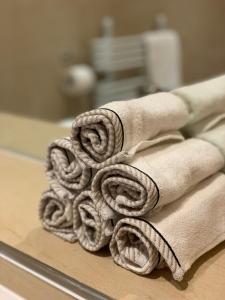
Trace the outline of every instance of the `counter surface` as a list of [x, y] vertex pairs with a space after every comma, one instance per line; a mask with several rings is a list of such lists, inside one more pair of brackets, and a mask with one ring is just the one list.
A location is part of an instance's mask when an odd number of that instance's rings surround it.
[[198, 260], [187, 274], [183, 282], [179, 283], [175, 282], [172, 278], [169, 270], [160, 270], [154, 271], [149, 277], [143, 277], [136, 275], [121, 268], [114, 264], [107, 249], [103, 250], [96, 254], [89, 253], [83, 250], [77, 243], [71, 244], [65, 242], [42, 229], [37, 213], [40, 194], [47, 186], [45, 177], [43, 164], [5, 151], [0, 151], [0, 174], [1, 190], [0, 213], [0, 239], [4, 242], [61, 271], [74, 278], [114, 298], [124, 297], [128, 294], [132, 294], [140, 296], [148, 296], [152, 299], [200, 299], [222, 299], [225, 294], [225, 243], [221, 244]]

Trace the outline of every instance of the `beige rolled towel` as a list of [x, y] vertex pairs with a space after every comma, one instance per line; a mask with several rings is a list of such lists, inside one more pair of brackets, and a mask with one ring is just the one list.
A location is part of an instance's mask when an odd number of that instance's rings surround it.
[[164, 144], [147, 149], [138, 153], [126, 164], [119, 164], [108, 166], [98, 171], [92, 182], [92, 191], [100, 193], [105, 202], [115, 211], [126, 216], [141, 216], [154, 209], [160, 208], [166, 204], [175, 200], [185, 194], [188, 190], [201, 181], [209, 176], [222, 169], [224, 165], [224, 158], [218, 149], [209, 143], [198, 139], [190, 139], [174, 144]]
[[182, 131], [186, 137], [194, 137], [201, 133], [207, 132], [217, 126], [224, 121], [225, 121], [225, 113], [221, 113], [223, 114], [217, 114], [211, 115], [208, 117], [200, 121], [193, 124], [189, 124], [189, 125], [182, 129]]
[[173, 91], [172, 93], [178, 96], [188, 105], [190, 114], [189, 123], [190, 124], [197, 122], [206, 118], [211, 115], [218, 114], [225, 112], [225, 75], [218, 77], [206, 81], [191, 85], [179, 88]]
[[[206, 141], [209, 142], [218, 148], [221, 152], [225, 159], [225, 120], [224, 120], [216, 126], [211, 129], [211, 130], [204, 132], [200, 133], [197, 137], [198, 138]], [[225, 167], [224, 166], [223, 171], [225, 171]]]
[[56, 183], [52, 183], [51, 187], [47, 191], [42, 194], [42, 196], [39, 207], [39, 216], [45, 229], [58, 236], [66, 241], [71, 242], [71, 243], [76, 241], [77, 237], [73, 229], [72, 204], [75, 198], [75, 194], [72, 194], [61, 186]]
[[195, 137], [206, 141], [210, 143], [219, 149], [224, 157], [225, 159], [225, 114], [219, 114], [217, 115], [213, 115], [194, 124], [192, 124], [187, 128], [188, 130], [189, 135], [195, 136]]
[[84, 249], [94, 252], [99, 250], [109, 243], [113, 230], [116, 216], [113, 212], [103, 200], [99, 196], [94, 193], [90, 191], [83, 191], [76, 199], [73, 204], [73, 227], [74, 231], [78, 238], [79, 242]]
[[177, 201], [170, 204], [150, 218], [145, 219], [127, 218], [121, 219], [117, 224], [114, 231], [110, 245], [110, 250], [114, 260], [117, 264], [129, 270], [143, 275], [149, 273], [155, 268], [162, 267], [163, 263], [169, 267], [175, 280], [181, 281], [186, 271], [189, 269], [196, 259], [214, 247], [225, 239], [225, 174], [219, 173], [202, 182], [191, 192]]
[[52, 178], [58, 181], [59, 184], [71, 190], [81, 190], [89, 185], [92, 177], [91, 169], [86, 167], [83, 162], [80, 161], [75, 155], [75, 151], [73, 143], [70, 138], [63, 138], [55, 140], [48, 148], [47, 163], [46, 173], [47, 172], [48, 179], [52, 180]]
[[72, 137], [76, 153], [81, 160], [91, 167], [99, 169], [107, 165], [122, 161], [126, 152], [129, 151], [140, 143], [147, 140], [153, 139], [162, 134], [179, 129], [185, 125], [188, 119], [188, 111], [183, 101], [176, 96], [168, 93], [159, 93], [141, 98], [127, 101], [116, 101], [107, 104], [98, 109], [83, 113], [75, 119], [72, 128]]

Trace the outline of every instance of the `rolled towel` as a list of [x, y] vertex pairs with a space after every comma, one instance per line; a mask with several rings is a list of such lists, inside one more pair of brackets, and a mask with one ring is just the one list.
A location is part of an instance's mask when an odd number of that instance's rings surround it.
[[51, 182], [52, 178], [57, 180], [59, 184], [71, 190], [79, 190], [83, 189], [89, 185], [92, 177], [91, 169], [86, 167], [83, 162], [82, 162], [75, 156], [75, 152], [73, 143], [70, 138], [61, 138], [63, 139], [58, 139], [52, 142], [48, 148], [47, 163], [47, 175]]
[[198, 139], [190, 139], [179, 143], [173, 144], [164, 144], [147, 149], [138, 153], [126, 164], [119, 164], [108, 166], [98, 171], [92, 182], [92, 191], [101, 193], [103, 199], [111, 208], [117, 212], [126, 216], [141, 216], [154, 209], [160, 208], [166, 204], [175, 200], [185, 194], [188, 190], [201, 181], [224, 167], [224, 158], [218, 149], [209, 143]]
[[83, 113], [75, 119], [72, 128], [72, 137], [77, 156], [89, 166], [99, 169], [107, 165], [119, 162], [124, 159], [124, 154], [141, 142], [152, 139], [161, 134], [181, 128], [186, 124], [188, 117], [188, 111], [183, 101], [176, 96], [168, 93], [159, 93], [141, 98], [127, 101], [116, 101], [107, 104], [98, 109]]
[[75, 196], [62, 187], [56, 183], [52, 183], [50, 189], [43, 193], [42, 196], [39, 207], [39, 216], [42, 222], [44, 228], [49, 231], [63, 239], [72, 243], [76, 241], [77, 239], [76, 235], [73, 230], [72, 204], [74, 200]]
[[165, 263], [170, 269], [175, 280], [181, 281], [186, 271], [189, 269], [196, 259], [214, 247], [225, 239], [225, 175], [219, 173], [202, 182], [191, 192], [182, 198], [168, 205], [149, 219], [125, 218], [120, 220], [115, 227], [113, 235], [110, 244], [110, 250], [114, 260], [117, 264], [129, 270], [143, 275], [149, 273], [155, 268], [161, 267]]
[[189, 125], [182, 129], [182, 131], [186, 137], [194, 137], [201, 133], [207, 132], [208, 131], [212, 129], [224, 121], [225, 121], [225, 113], [221, 113], [223, 114], [219, 114], [211, 115], [208, 117], [200, 121], [193, 124], [189, 124]]
[[[224, 120], [216, 126], [211, 129], [211, 130], [200, 133], [197, 137], [198, 138], [206, 141], [209, 142], [218, 148], [221, 152], [225, 160], [225, 120]], [[225, 165], [223, 170], [224, 172], [225, 170]]]
[[179, 96], [187, 104], [189, 108], [190, 114], [189, 124], [197, 122], [211, 115], [215, 114], [219, 114], [225, 112], [225, 75], [218, 77], [202, 82], [188, 86], [182, 87], [177, 89], [172, 92], [173, 94]]
[[79, 242], [84, 249], [94, 252], [99, 250], [109, 243], [114, 227], [113, 222], [116, 217], [112, 210], [108, 206], [98, 195], [90, 191], [84, 191], [75, 199], [73, 206], [73, 227], [74, 231], [78, 238]]
[[218, 148], [221, 152], [225, 159], [225, 113], [223, 114], [213, 115], [200, 121], [196, 123], [192, 124], [186, 128], [188, 131], [188, 135], [194, 136], [195, 137], [206, 141], [212, 144]]

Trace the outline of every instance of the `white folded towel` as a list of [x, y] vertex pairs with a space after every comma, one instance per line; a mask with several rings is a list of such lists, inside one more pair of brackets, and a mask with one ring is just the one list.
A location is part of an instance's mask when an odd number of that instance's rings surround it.
[[[158, 136], [179, 129], [185, 125], [188, 119], [188, 111], [186, 106], [180, 98], [174, 95], [167, 93], [158, 93], [141, 98], [127, 101], [117, 101], [106, 104], [99, 109], [93, 110], [82, 114], [75, 119], [72, 130], [72, 138], [74, 142], [74, 146], [77, 156], [90, 167], [99, 169], [107, 165], [123, 161], [125, 152], [129, 151], [144, 141], [154, 139]], [[171, 139], [170, 133], [167, 140]]]
[[164, 144], [150, 148], [140, 152], [136, 153], [134, 157], [125, 164], [117, 164], [105, 167], [97, 172], [92, 182], [92, 191], [101, 193], [103, 199], [111, 208], [117, 212], [126, 216], [141, 216], [154, 209], [160, 208], [166, 204], [175, 200], [185, 194], [188, 190], [201, 181], [209, 176], [222, 169], [224, 165], [224, 158], [218, 149], [209, 143], [199, 139], [191, 139], [173, 144]]
[[214, 247], [225, 239], [225, 175], [219, 173], [202, 182], [190, 193], [178, 200], [166, 206], [159, 212], [149, 218], [142, 219], [132, 218], [125, 218], [120, 220], [116, 226], [110, 244], [110, 250], [115, 262], [124, 268], [142, 275], [150, 273], [154, 268], [161, 267], [164, 263], [169, 267], [175, 280], [181, 281], [185, 273], [200, 256]]
[[83, 162], [79, 161], [75, 154], [75, 150], [71, 139], [67, 137], [67, 138], [58, 139], [51, 143], [48, 148], [48, 152], [46, 164], [47, 165], [46, 169], [47, 175], [50, 181], [53, 179], [58, 181], [58, 183], [68, 189], [77, 191], [83, 189], [89, 185], [92, 177], [91, 169], [86, 167]]
[[72, 243], [76, 241], [77, 237], [73, 229], [72, 204], [75, 198], [75, 195], [70, 193], [70, 192], [63, 188], [55, 182], [52, 181], [50, 189], [43, 193], [39, 206], [39, 216], [42, 222], [44, 228], [49, 231], [63, 239]]
[[189, 124], [197, 122], [212, 115], [216, 114], [220, 114], [225, 112], [225, 75], [219, 77], [202, 82], [188, 86], [182, 87], [177, 89], [172, 92], [173, 94], [178, 96], [188, 105], [190, 113]]
[[114, 219], [117, 217], [114, 213], [102, 199], [100, 196], [90, 191], [86, 190], [81, 193], [75, 200], [73, 204], [73, 227], [75, 235], [77, 235], [80, 245], [87, 250], [94, 252], [100, 249], [109, 243], [113, 231], [114, 225]]

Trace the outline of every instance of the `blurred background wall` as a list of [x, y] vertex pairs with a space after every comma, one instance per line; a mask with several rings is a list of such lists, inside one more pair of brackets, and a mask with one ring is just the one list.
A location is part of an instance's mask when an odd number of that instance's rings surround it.
[[99, 35], [101, 19], [106, 15], [112, 16], [115, 21], [116, 35], [126, 35], [140, 33], [153, 28], [153, 20], [155, 15], [160, 12], [164, 12], [168, 17], [169, 25], [181, 34], [183, 49], [183, 70], [185, 83], [197, 81], [224, 72], [225, 68], [225, 1], [205, 0], [169, 0], [51, 0], [9, 0], [0, 2], [0, 98], [0, 110], [3, 110], [45, 119], [56, 120], [61, 119], [69, 115], [74, 115], [89, 108], [89, 100], [85, 97], [76, 102], [66, 98], [60, 91], [60, 76], [65, 65], [69, 63], [88, 63], [90, 59], [89, 50], [90, 39]]

